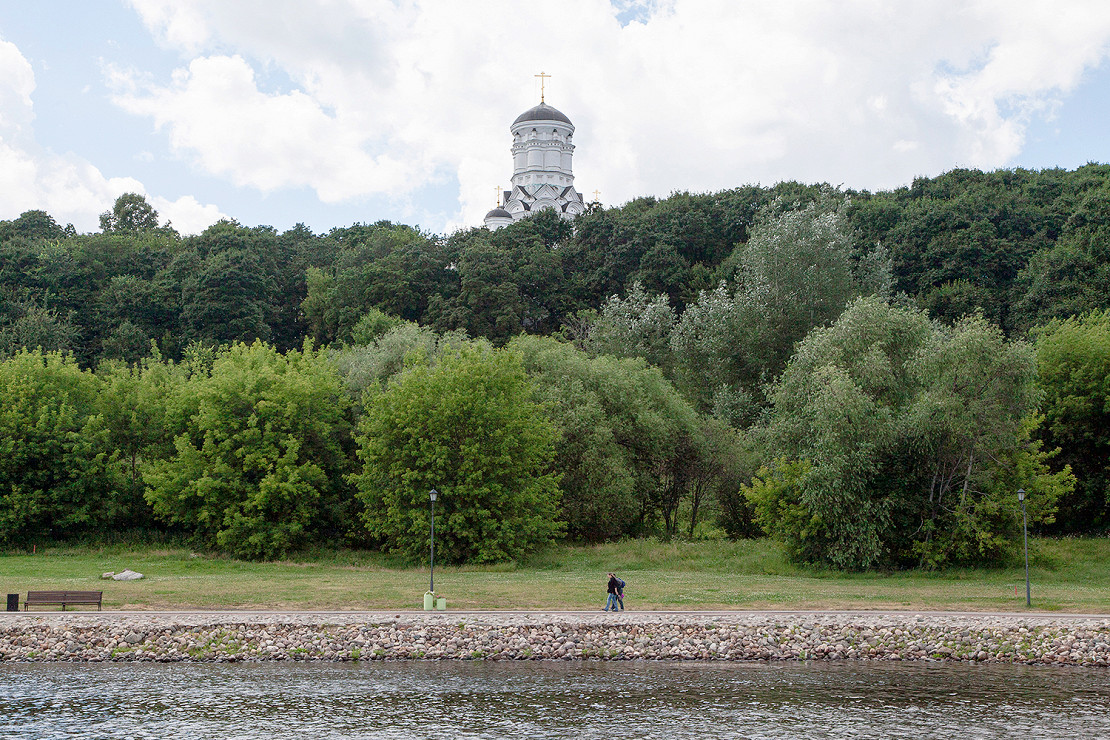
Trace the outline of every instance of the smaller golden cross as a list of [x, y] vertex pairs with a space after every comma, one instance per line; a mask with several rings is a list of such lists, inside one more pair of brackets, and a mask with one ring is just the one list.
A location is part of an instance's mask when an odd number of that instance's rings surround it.
[[553, 76], [548, 75], [541, 71], [541, 73], [535, 76], [541, 80], [541, 103], [545, 102], [544, 101], [544, 84], [546, 78], [550, 78]]
[[593, 192], [595, 198], [594, 202], [599, 202], [599, 197], [600, 191], [596, 189]]
[[495, 207], [501, 207], [500, 199], [501, 201], [501, 186], [497, 185], [499, 186], [495, 186], [495, 197], [496, 201], [495, 203]]

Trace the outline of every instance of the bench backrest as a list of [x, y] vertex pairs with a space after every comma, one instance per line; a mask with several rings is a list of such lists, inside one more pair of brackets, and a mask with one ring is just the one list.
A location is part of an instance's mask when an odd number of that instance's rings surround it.
[[65, 602], [69, 603], [92, 602], [101, 602], [103, 591], [28, 591], [26, 602], [31, 603], [56, 603]]

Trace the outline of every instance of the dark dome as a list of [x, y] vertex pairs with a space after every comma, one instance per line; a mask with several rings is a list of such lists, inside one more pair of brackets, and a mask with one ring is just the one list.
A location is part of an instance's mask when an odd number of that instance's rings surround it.
[[502, 208], [498, 207], [490, 211], [486, 214], [485, 219], [496, 218], [512, 218], [511, 214], [506, 210]]
[[567, 116], [556, 109], [544, 103], [543, 102], [523, 113], [514, 121], [513, 125], [528, 121], [558, 121], [573, 125]]

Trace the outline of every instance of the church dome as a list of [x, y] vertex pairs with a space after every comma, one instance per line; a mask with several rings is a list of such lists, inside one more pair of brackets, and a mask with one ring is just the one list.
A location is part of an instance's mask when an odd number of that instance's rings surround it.
[[553, 107], [541, 102], [540, 104], [526, 111], [516, 118], [513, 124], [514, 126], [521, 123], [529, 121], [558, 121], [573, 125], [567, 116]]
[[502, 208], [498, 207], [498, 208], [493, 209], [486, 214], [485, 219], [498, 218], [512, 218], [512, 215], [506, 210]]

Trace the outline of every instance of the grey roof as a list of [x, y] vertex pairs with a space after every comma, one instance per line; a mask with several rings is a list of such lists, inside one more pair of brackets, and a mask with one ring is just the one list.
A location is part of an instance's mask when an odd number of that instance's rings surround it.
[[485, 219], [496, 218], [512, 218], [511, 214], [506, 210], [502, 208], [498, 207], [498, 208], [493, 209], [486, 214]]
[[514, 121], [513, 125], [528, 121], [559, 121], [573, 125], [568, 117], [561, 112], [545, 103], [540, 104], [524, 112]]

